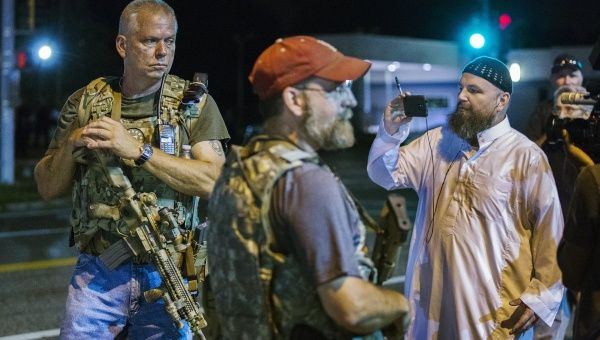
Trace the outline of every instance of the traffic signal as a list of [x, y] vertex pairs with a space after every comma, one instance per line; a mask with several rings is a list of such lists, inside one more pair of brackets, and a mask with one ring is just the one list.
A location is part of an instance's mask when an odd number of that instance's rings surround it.
[[27, 65], [27, 53], [24, 51], [18, 51], [16, 60], [17, 62], [17, 68], [20, 70], [24, 70]]
[[497, 34], [488, 22], [479, 17], [473, 17], [467, 25], [463, 27], [460, 40], [462, 41], [460, 45], [461, 45], [465, 54], [469, 58], [473, 58], [482, 55], [486, 55], [495, 56], [495, 50], [497, 47]]
[[512, 18], [509, 14], [505, 13], [501, 13], [498, 17], [499, 39], [498, 43], [499, 45], [499, 56], [502, 58], [506, 57], [506, 55], [511, 48], [512, 44], [511, 40], [513, 32], [512, 23]]
[[485, 45], [485, 36], [482, 34], [478, 32], [474, 33], [472, 33], [469, 38], [469, 43], [472, 48], [479, 49], [483, 48]]
[[460, 31], [460, 44], [462, 51], [466, 58], [472, 58], [483, 55], [494, 57], [503, 60], [511, 47], [511, 35], [514, 34], [513, 29], [514, 24], [512, 16], [505, 12], [497, 12], [493, 16], [479, 15], [473, 16]]
[[504, 31], [505, 30], [507, 29], [512, 22], [512, 19], [510, 15], [505, 13], [504, 13], [500, 15], [498, 19], [499, 28]]

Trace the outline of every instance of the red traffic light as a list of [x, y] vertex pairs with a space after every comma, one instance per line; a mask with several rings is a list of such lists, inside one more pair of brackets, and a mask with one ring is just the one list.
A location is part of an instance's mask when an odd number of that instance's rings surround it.
[[22, 70], [26, 67], [27, 63], [27, 54], [23, 51], [18, 51], [17, 56], [17, 65], [18, 69]]
[[511, 16], [505, 13], [499, 16], [499, 26], [501, 30], [505, 30], [511, 23], [512, 21]]

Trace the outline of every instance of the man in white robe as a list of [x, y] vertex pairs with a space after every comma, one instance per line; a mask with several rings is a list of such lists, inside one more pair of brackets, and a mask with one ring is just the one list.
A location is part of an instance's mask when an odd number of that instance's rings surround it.
[[560, 271], [557, 265], [556, 252], [563, 228], [563, 218], [554, 180], [546, 158], [541, 149], [522, 134], [511, 128], [506, 113], [512, 93], [512, 82], [506, 65], [494, 58], [480, 57], [469, 63], [464, 69], [460, 80], [457, 109], [449, 118], [448, 125], [430, 130], [409, 144], [400, 146], [409, 134], [411, 117], [404, 112], [403, 95], [396, 98], [386, 107], [380, 129], [369, 154], [368, 171], [371, 180], [388, 189], [412, 188], [419, 194], [419, 202], [406, 274], [405, 293], [411, 303], [411, 323], [407, 335], [408, 339], [443, 339], [530, 338], [535, 322], [552, 323], [560, 305], [563, 289]]

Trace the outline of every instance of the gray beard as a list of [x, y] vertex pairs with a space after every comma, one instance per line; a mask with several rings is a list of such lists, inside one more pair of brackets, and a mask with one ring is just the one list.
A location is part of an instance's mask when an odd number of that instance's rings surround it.
[[448, 123], [452, 131], [457, 135], [467, 141], [472, 145], [477, 142], [477, 134], [491, 127], [495, 118], [495, 114], [489, 113], [475, 112], [469, 109], [464, 109], [457, 106], [456, 110], [449, 117]]
[[348, 120], [342, 119], [338, 119], [328, 126], [323, 126], [323, 123], [317, 120], [311, 108], [306, 108], [308, 115], [304, 127], [306, 134], [315, 145], [317, 149], [333, 150], [338, 149], [348, 148], [354, 145], [355, 141], [355, 138], [352, 124]]

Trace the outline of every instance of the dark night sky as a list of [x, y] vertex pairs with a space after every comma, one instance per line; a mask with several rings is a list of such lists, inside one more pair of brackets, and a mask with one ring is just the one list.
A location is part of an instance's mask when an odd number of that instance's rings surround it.
[[[246, 77], [256, 56], [277, 37], [299, 34], [338, 33], [356, 32], [446, 40], [457, 40], [461, 31], [482, 9], [482, 0], [459, 1], [421, 0], [398, 1], [356, 0], [221, 0], [212, 1], [181, 0], [168, 2], [175, 8], [179, 23], [176, 57], [172, 73], [188, 78], [196, 71], [209, 72], [209, 89], [224, 113], [236, 111], [237, 96], [236, 87], [242, 75], [246, 113], [255, 111], [255, 100]], [[48, 81], [55, 83], [57, 69], [62, 75], [54, 100], [59, 107], [68, 94], [100, 75], [115, 75], [121, 73], [121, 61], [114, 50], [114, 41], [120, 12], [127, 2], [123, 0], [80, 0], [76, 1], [58, 0], [37, 0], [37, 34], [61, 35], [61, 22], [63, 32], [60, 44], [63, 51], [61, 67], [53, 70], [44, 70], [46, 76], [25, 71], [22, 78], [25, 85], [33, 76], [37, 83]], [[509, 26], [512, 48], [530, 48], [563, 45], [593, 45], [600, 33], [600, 0], [543, 1], [523, 0], [489, 0], [489, 14], [495, 24], [499, 13], [510, 13], [513, 23]], [[25, 12], [24, 1], [17, 1], [17, 25], [23, 25]], [[26, 44], [28, 38], [19, 38], [16, 44]], [[64, 9], [61, 16], [61, 2]]]

